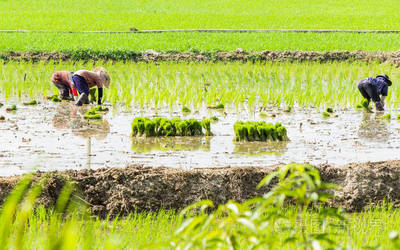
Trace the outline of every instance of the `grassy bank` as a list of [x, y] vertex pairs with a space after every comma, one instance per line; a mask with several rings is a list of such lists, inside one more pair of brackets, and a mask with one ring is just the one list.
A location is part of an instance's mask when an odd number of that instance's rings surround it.
[[231, 51], [241, 48], [246, 51], [278, 50], [283, 51], [289, 50], [312, 51], [331, 51], [340, 50], [353, 51], [357, 50], [368, 51], [397, 51], [400, 47], [400, 34], [382, 34], [370, 33], [366, 34], [350, 33], [283, 33], [279, 32], [267, 33], [202, 33], [190, 32], [188, 33], [164, 33], [144, 34], [132, 33], [118, 34], [72, 33], [0, 33], [0, 51], [4, 52], [13, 51], [45, 51], [70, 52], [83, 51], [116, 52], [122, 53], [129, 52], [142, 52], [149, 49], [166, 52], [199, 51]]
[[237, 0], [225, 1], [200, 1], [192, 0], [183, 2], [178, 0], [166, 1], [133, 1], [119, 0], [111, 2], [104, 0], [94, 1], [96, 0], [82, 1], [68, 0], [63, 2], [52, 0], [17, 0], [13, 1], [3, 0], [0, 4], [0, 29], [79, 30], [128, 30], [133, 27], [140, 29], [215, 28], [248, 28], [255, 29], [259, 28], [314, 29], [368, 29], [380, 29], [385, 30], [398, 29], [398, 21], [400, 14], [393, 10], [399, 7], [397, 0], [376, 1], [370, 0], [365, 1], [361, 0], [349, 1], [340, 0], [320, 1], [316, 0], [296, 1], [287, 0], [267, 1], [257, 0], [249, 2]]
[[[44, 209], [39, 209], [29, 217], [29, 223], [21, 243], [23, 249], [30, 249], [34, 248], [47, 249], [59, 242], [61, 249], [75, 248], [78, 244], [85, 249], [96, 249], [110, 247], [130, 249], [156, 249], [168, 243], [173, 233], [179, 225], [178, 215], [170, 211], [161, 211], [157, 213], [142, 213], [132, 214], [123, 218], [103, 220], [87, 218], [77, 215], [72, 215], [63, 219], [59, 215], [48, 212]], [[381, 246], [383, 250], [390, 248], [392, 244], [389, 238], [390, 232], [400, 230], [400, 214], [398, 209], [386, 208], [376, 208], [361, 213], [344, 215], [348, 220], [346, 224], [338, 220], [329, 221], [333, 224], [337, 224], [338, 228], [330, 227], [328, 233], [336, 234], [334, 240], [355, 249], [359, 249], [369, 246]], [[315, 232], [319, 227], [316, 213], [310, 212], [303, 214], [293, 207], [285, 211], [291, 225], [296, 227], [296, 236], [301, 236], [302, 232]], [[277, 237], [275, 247], [288, 248], [295, 247], [295, 244], [285, 244], [279, 240], [289, 236], [283, 228], [284, 224], [273, 228]], [[14, 235], [18, 233], [18, 227], [12, 227], [10, 232]], [[243, 248], [245, 245], [244, 239], [241, 239]], [[60, 232], [58, 236], [54, 235], [55, 232]]]
[[[51, 61], [38, 63], [26, 62], [12, 62], [4, 63], [0, 70], [0, 95], [6, 99], [17, 98], [28, 101], [32, 98], [40, 98], [58, 92], [50, 81], [52, 73], [58, 70], [66, 70], [75, 71], [79, 69], [91, 69], [97, 66], [103, 66], [108, 69], [111, 75], [111, 89], [105, 91], [105, 98], [108, 102], [128, 105], [137, 105], [143, 107], [173, 108], [180, 105], [195, 109], [206, 106], [212, 106], [221, 103], [230, 108], [237, 108], [244, 107], [252, 110], [270, 104], [280, 106], [323, 106], [353, 107], [361, 101], [361, 96], [357, 89], [357, 84], [360, 79], [382, 73], [388, 74], [395, 83], [400, 76], [396, 67], [388, 64], [370, 63], [357, 63], [339, 62], [322, 64], [318, 63], [242, 63], [238, 62], [226, 63], [183, 63], [163, 62], [155, 63], [113, 62], [64, 62], [56, 63]], [[387, 103], [390, 107], [398, 107], [400, 103], [400, 90], [397, 83], [390, 87]]]

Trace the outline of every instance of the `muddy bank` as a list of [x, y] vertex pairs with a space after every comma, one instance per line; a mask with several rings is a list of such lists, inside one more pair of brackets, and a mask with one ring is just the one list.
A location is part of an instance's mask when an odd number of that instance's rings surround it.
[[[54, 204], [65, 180], [69, 180], [76, 184], [77, 194], [88, 203], [92, 212], [98, 215], [113, 214], [126, 214], [137, 209], [141, 211], [157, 210], [161, 207], [168, 209], [179, 209], [202, 199], [210, 199], [216, 204], [224, 203], [232, 199], [241, 202], [266, 192], [267, 187], [257, 191], [256, 186], [262, 178], [278, 166], [264, 168], [248, 167], [184, 170], [160, 167], [161, 168], [151, 168], [134, 165], [126, 168], [112, 168], [95, 170], [67, 171], [62, 172], [36, 173], [36, 178], [51, 176], [40, 199], [40, 203], [49, 206]], [[351, 164], [343, 166], [335, 166], [323, 165], [317, 166], [324, 181], [335, 183], [341, 188], [335, 192], [336, 199], [332, 205], [340, 206], [350, 211], [358, 211], [367, 207], [372, 204], [376, 204], [385, 200], [391, 200], [396, 207], [400, 207], [400, 160], [371, 163]], [[0, 200], [3, 201], [6, 196], [17, 182], [19, 176], [0, 178]]]
[[345, 61], [363, 61], [367, 62], [371, 61], [386, 62], [398, 65], [400, 64], [400, 51], [390, 52], [339, 51], [329, 52], [290, 51], [272, 51], [248, 52], [238, 49], [236, 51], [228, 52], [172, 52], [168, 53], [152, 51], [151, 50], [144, 52], [122, 51], [107, 52], [99, 51], [82, 51], [60, 52], [0, 52], [0, 59], [7, 61], [11, 60], [40, 61], [47, 61], [51, 60], [55, 61], [76, 60], [107, 60], [142, 61], [146, 62], [159, 61], [191, 61], [195, 62], [238, 61], [246, 62], [278, 61], [302, 62], [309, 61], [322, 62]]

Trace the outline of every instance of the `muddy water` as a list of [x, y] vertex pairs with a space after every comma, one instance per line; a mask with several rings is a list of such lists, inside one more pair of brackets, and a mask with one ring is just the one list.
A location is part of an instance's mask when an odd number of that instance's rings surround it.
[[[5, 176], [40, 170], [44, 171], [53, 170], [110, 167], [123, 167], [130, 163], [138, 163], [151, 166], [166, 166], [184, 168], [236, 166], [266, 166], [278, 163], [299, 162], [341, 164], [370, 161], [400, 159], [400, 122], [395, 120], [387, 121], [376, 119], [375, 114], [367, 114], [350, 110], [337, 112], [338, 117], [324, 119], [318, 110], [299, 110], [289, 113], [269, 110], [268, 114], [275, 113], [276, 117], [263, 118], [268, 122], [280, 122], [288, 128], [289, 142], [263, 143], [258, 142], [248, 143], [233, 143], [233, 123], [237, 120], [262, 120], [258, 115], [245, 112], [223, 112], [203, 110], [185, 118], [200, 118], [216, 115], [221, 120], [211, 125], [215, 137], [131, 139], [130, 134], [130, 124], [134, 116], [154, 116], [155, 110], [125, 112], [120, 108], [105, 114], [102, 121], [89, 122], [80, 117], [88, 108], [76, 108], [70, 103], [55, 104], [51, 103], [44, 103], [36, 106], [20, 107], [15, 113], [6, 113], [4, 107], [0, 109], [0, 114], [6, 117], [6, 121], [0, 121], [0, 175]], [[170, 117], [181, 116], [180, 112], [174, 113], [159, 111], [159, 115]], [[398, 114], [394, 110], [391, 115]]]

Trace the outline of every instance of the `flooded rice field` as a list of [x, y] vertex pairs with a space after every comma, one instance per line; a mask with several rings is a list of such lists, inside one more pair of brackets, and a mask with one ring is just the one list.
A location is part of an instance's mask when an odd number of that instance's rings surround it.
[[[336, 112], [337, 117], [323, 118], [320, 109], [294, 109], [290, 114], [277, 110], [267, 110], [268, 118], [260, 118], [259, 113], [250, 113], [246, 111], [221, 111], [204, 109], [194, 114], [183, 116], [181, 112], [171, 113], [167, 110], [155, 112], [152, 108], [143, 112], [138, 109], [126, 112], [121, 108], [109, 111], [101, 121], [87, 121], [81, 117], [90, 107], [76, 108], [70, 103], [46, 103], [33, 106], [19, 106], [16, 112], [6, 112], [4, 107], [0, 108], [0, 115], [5, 116], [5, 120], [0, 122], [1, 137], [0, 150], [0, 176], [7, 176], [39, 170], [43, 171], [108, 167], [122, 167], [132, 163], [142, 164], [146, 166], [164, 166], [187, 169], [193, 168], [239, 166], [267, 166], [279, 163], [300, 162], [308, 162], [313, 164], [326, 163], [338, 165], [354, 162], [359, 162], [400, 159], [400, 123], [396, 120], [385, 120], [376, 118], [376, 114], [371, 114], [350, 110]], [[218, 117], [219, 121], [210, 125], [214, 137], [138, 138], [131, 138], [131, 123], [134, 117], [141, 116], [153, 117], [156, 112], [159, 116], [203, 119], [212, 116]], [[238, 143], [233, 141], [233, 124], [238, 120], [264, 120], [271, 123], [280, 122], [287, 127], [290, 142], [242, 142]], [[393, 111], [392, 116], [399, 112]]]

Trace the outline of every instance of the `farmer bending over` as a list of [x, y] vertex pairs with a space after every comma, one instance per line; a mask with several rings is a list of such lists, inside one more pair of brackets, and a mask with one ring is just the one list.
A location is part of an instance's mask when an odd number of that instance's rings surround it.
[[74, 105], [81, 106], [89, 103], [89, 89], [97, 85], [98, 91], [98, 99], [97, 101], [98, 105], [102, 105], [103, 88], [109, 88], [110, 81], [110, 77], [108, 73], [105, 69], [101, 67], [97, 67], [94, 71], [80, 70], [76, 72], [72, 77], [73, 82], [75, 87], [81, 95]]
[[[72, 97], [77, 96], [77, 91], [72, 81], [73, 72], [65, 71], [57, 71], [52, 75], [51, 80], [55, 86], [59, 89], [60, 93], [59, 97], [63, 100], [68, 100]], [[71, 97], [70, 98], [70, 93], [71, 95]]]
[[369, 105], [371, 98], [375, 104], [376, 110], [379, 111], [383, 111], [385, 103], [384, 102], [385, 99], [388, 94], [388, 87], [392, 85], [392, 83], [387, 75], [377, 75], [376, 78], [368, 77], [370, 78], [363, 79], [359, 82], [358, 87], [359, 90], [363, 97], [367, 99]]

